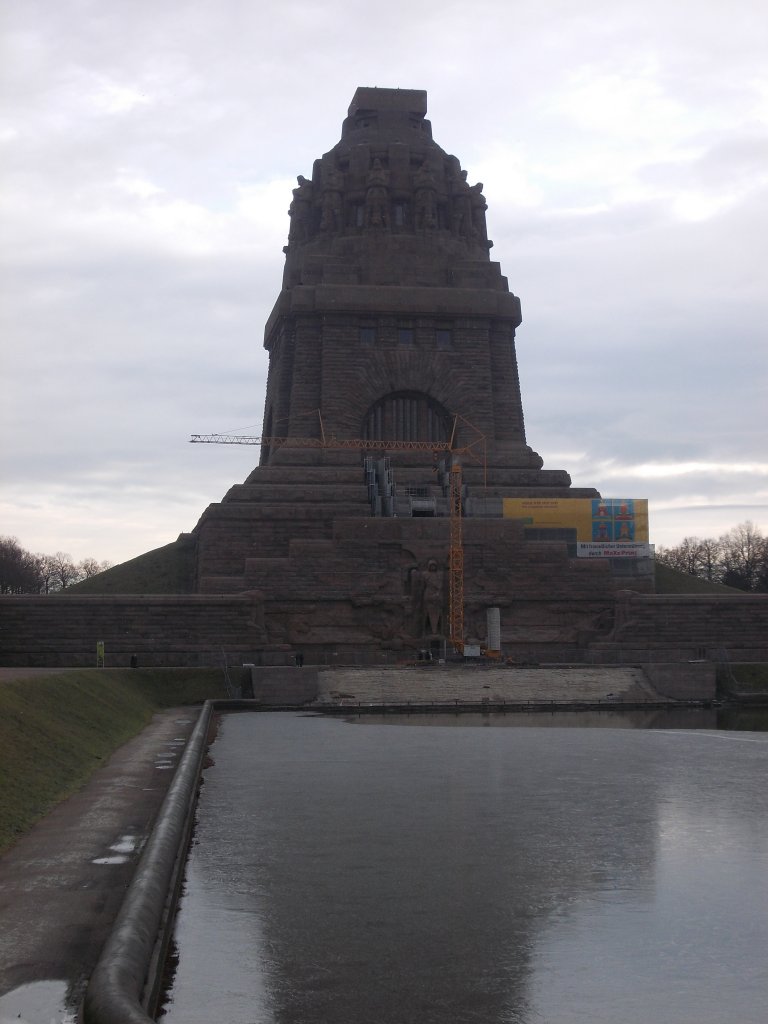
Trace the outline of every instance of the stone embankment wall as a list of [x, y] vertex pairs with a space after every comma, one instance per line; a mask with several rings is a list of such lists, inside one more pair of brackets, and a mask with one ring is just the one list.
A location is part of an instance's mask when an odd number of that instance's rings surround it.
[[705, 659], [717, 662], [740, 662], [753, 663], [768, 662], [768, 595], [738, 594], [725, 596], [693, 595], [645, 595], [624, 591], [616, 596], [614, 629], [609, 638], [596, 639], [589, 644], [588, 661], [600, 663], [682, 662]]
[[[312, 630], [311, 616], [317, 613], [310, 604], [303, 604], [305, 622], [298, 610], [286, 605], [284, 615], [298, 617], [284, 638], [270, 638], [262, 594], [245, 592], [236, 594], [145, 596], [29, 596], [0, 598], [0, 666], [89, 666], [95, 664], [97, 641], [104, 641], [107, 667], [129, 666], [134, 655], [140, 666], [199, 666], [252, 663], [267, 665], [292, 664], [291, 634], [303, 637], [301, 647], [307, 664], [365, 664], [414, 660], [418, 643], [398, 651], [363, 627], [371, 614], [364, 595], [358, 595], [357, 631]], [[590, 602], [518, 601], [502, 611], [502, 653], [516, 663], [576, 662], [624, 665], [708, 660], [714, 662], [768, 662], [768, 595], [706, 596], [653, 596], [622, 592], [598, 619]]]
[[253, 605], [247, 594], [220, 596], [183, 595], [165, 596], [89, 596], [61, 595], [0, 598], [0, 666], [91, 666], [95, 664], [97, 641], [104, 641], [106, 667], [128, 667], [135, 655], [139, 666], [200, 666], [221, 665], [225, 652], [232, 663], [253, 660]]

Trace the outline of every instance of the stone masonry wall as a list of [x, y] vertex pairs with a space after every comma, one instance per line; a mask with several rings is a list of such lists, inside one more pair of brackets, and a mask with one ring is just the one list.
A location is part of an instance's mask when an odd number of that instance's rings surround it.
[[97, 641], [104, 641], [107, 667], [127, 667], [135, 654], [140, 666], [221, 665], [226, 656], [233, 665], [254, 659], [253, 602], [249, 595], [205, 596], [80, 596], [61, 594], [45, 596], [26, 596], [0, 599], [0, 664], [16, 666], [94, 666]]
[[[395, 547], [389, 553], [398, 565], [396, 587], [386, 585], [381, 551], [373, 561], [362, 548], [341, 567], [333, 568], [323, 556], [330, 542], [297, 543], [291, 558], [249, 564], [249, 582], [275, 581], [275, 592], [267, 603], [259, 590], [239, 594], [117, 597], [61, 595], [0, 598], [0, 664], [15, 666], [93, 666], [97, 640], [105, 641], [107, 666], [127, 666], [134, 654], [142, 665], [210, 665], [247, 663], [283, 664], [291, 662], [291, 650], [303, 648], [308, 663], [368, 663], [413, 658], [422, 646], [407, 589], [408, 564]], [[598, 579], [585, 572], [579, 600], [553, 587], [547, 594], [544, 572], [539, 595], [517, 593], [502, 606], [502, 652], [516, 662], [584, 662], [596, 664], [641, 664], [696, 660], [748, 662], [768, 662], [768, 595], [664, 597], [622, 593], [613, 601], [599, 595]], [[483, 609], [497, 597], [491, 587], [481, 594], [468, 590], [468, 629], [482, 630]]]

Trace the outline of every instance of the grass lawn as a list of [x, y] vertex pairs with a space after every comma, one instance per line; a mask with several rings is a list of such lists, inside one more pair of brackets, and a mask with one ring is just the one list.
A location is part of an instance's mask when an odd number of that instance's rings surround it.
[[202, 702], [206, 699], [226, 696], [222, 671], [218, 669], [74, 669], [64, 673], [0, 680], [0, 853], [59, 802], [82, 786], [92, 774], [117, 748], [140, 731], [158, 709]]

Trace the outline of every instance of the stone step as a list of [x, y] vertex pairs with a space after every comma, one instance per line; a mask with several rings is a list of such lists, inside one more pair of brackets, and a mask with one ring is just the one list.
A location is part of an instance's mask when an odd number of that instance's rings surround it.
[[323, 483], [312, 483], [304, 481], [242, 485], [230, 489], [224, 500], [228, 503], [294, 503], [335, 504], [341, 502], [349, 503], [356, 502], [364, 506], [368, 505], [367, 489], [364, 482], [359, 480], [354, 483], [338, 483], [328, 480]]
[[495, 702], [553, 701], [557, 702], [619, 700], [648, 701], [660, 699], [648, 682], [642, 669], [636, 667], [530, 668], [501, 667], [497, 668], [443, 666], [432, 664], [421, 667], [366, 669], [322, 669], [318, 672], [319, 702], [333, 704], [449, 703], [454, 702], [480, 703], [484, 700]]

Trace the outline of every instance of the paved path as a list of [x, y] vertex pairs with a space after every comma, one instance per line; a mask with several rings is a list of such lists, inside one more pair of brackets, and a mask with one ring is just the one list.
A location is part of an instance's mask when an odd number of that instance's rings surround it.
[[195, 707], [160, 712], [140, 735], [121, 747], [79, 792], [58, 806], [0, 858], [0, 1024], [69, 1024], [74, 1021], [89, 977], [120, 906], [142, 848], [169, 785], [173, 770], [198, 715]]

